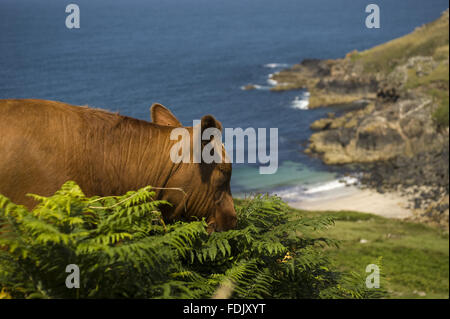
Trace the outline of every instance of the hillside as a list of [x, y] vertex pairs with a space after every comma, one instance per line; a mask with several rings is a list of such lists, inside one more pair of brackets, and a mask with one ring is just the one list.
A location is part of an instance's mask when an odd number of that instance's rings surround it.
[[[357, 298], [448, 298], [449, 248], [448, 233], [429, 226], [350, 211], [328, 212], [308, 211], [293, 209], [276, 197], [259, 195], [250, 198], [234, 200], [239, 222], [237, 228], [224, 232], [207, 234], [205, 220], [164, 223], [159, 207], [163, 202], [153, 200], [154, 193], [150, 186], [118, 196], [100, 197], [86, 197], [79, 186], [72, 182], [67, 182], [51, 197], [36, 196], [41, 203], [30, 211], [0, 195], [0, 223], [5, 231], [0, 232], [0, 299], [19, 298], [103, 298], [183, 298], [187, 299], [208, 298], [280, 298], [284, 299]], [[374, 264], [380, 267], [380, 288], [366, 287], [366, 266]], [[75, 284], [67, 273], [67, 265], [77, 266], [82, 272], [78, 289], [67, 289], [69, 284]]]
[[393, 190], [400, 191], [412, 198], [412, 207], [419, 219], [427, 219], [448, 228], [449, 134], [449, 15], [448, 8], [437, 20], [418, 28], [409, 34], [362, 52], [352, 52], [337, 60], [307, 60], [273, 76], [278, 83], [274, 91], [306, 88], [310, 93], [309, 108], [342, 105], [342, 112], [332, 113], [310, 125], [314, 132], [310, 138], [306, 153], [320, 157], [324, 163], [331, 165], [355, 165], [364, 172], [363, 183], [382, 192]]
[[364, 275], [366, 266], [374, 261], [381, 266], [381, 272], [380, 285], [387, 290], [386, 298], [402, 299], [425, 298], [449, 298], [449, 262], [449, 240], [448, 233], [426, 225], [404, 220], [389, 219], [374, 215], [348, 211], [331, 212], [302, 211], [303, 216], [328, 216], [334, 218], [335, 226], [329, 229], [327, 233], [329, 237], [340, 242], [339, 248], [326, 248], [327, 254], [337, 268], [342, 271], [357, 271], [360, 275]]
[[334, 60], [320, 60], [308, 59], [293, 67], [275, 74], [272, 79], [279, 83], [272, 90], [278, 91], [305, 88], [309, 90], [311, 94], [309, 104], [310, 108], [351, 103], [360, 100], [374, 100], [378, 95], [394, 97], [398, 94], [403, 94], [410, 90], [420, 91], [431, 96], [440, 108], [435, 114], [438, 124], [448, 126], [448, 86], [449, 78], [448, 74], [449, 46], [449, 13], [447, 9], [439, 19], [418, 28], [409, 34], [362, 52], [352, 51], [345, 58]]

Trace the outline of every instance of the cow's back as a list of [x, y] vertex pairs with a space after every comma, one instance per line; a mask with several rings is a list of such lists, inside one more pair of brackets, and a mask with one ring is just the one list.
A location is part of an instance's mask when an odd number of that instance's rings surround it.
[[86, 179], [90, 174], [89, 169], [95, 169], [88, 164], [93, 148], [101, 152], [102, 143], [97, 143], [100, 134], [107, 134], [108, 130], [104, 127], [113, 127], [120, 119], [119, 115], [105, 111], [73, 106], [58, 102], [38, 100], [0, 100], [0, 156], [0, 193], [8, 197], [17, 203], [33, 206], [35, 202], [24, 194], [33, 193], [45, 196], [53, 194], [66, 180], [74, 180], [89, 189]]

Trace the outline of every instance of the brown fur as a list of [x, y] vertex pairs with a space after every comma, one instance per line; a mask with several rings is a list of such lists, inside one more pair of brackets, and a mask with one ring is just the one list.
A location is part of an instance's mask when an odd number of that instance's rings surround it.
[[[226, 230], [236, 226], [236, 216], [230, 190], [231, 164], [205, 164], [185, 163], [175, 164], [170, 160], [169, 151], [176, 141], [170, 141], [170, 133], [174, 126], [181, 125], [172, 113], [161, 105], [152, 107], [151, 114], [154, 123], [144, 121], [97, 109], [74, 106], [59, 102], [27, 99], [29, 100], [0, 100], [0, 193], [8, 197], [15, 202], [32, 208], [36, 203], [25, 194], [30, 193], [48, 196], [58, 190], [65, 181], [72, 180], [78, 183], [87, 196], [121, 195], [130, 190], [134, 190], [149, 185], [161, 188], [181, 188], [187, 195], [175, 190], [156, 190], [158, 199], [165, 199], [172, 203], [174, 207], [163, 207], [163, 215], [167, 221], [190, 218], [194, 216], [207, 218], [211, 230]], [[215, 125], [220, 129], [220, 123], [213, 118], [208, 117], [208, 123], [202, 121], [202, 127]]]

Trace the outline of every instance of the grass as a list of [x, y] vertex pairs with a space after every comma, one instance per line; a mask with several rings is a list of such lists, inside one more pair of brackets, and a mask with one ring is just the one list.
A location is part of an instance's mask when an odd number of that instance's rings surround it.
[[440, 18], [430, 23], [418, 28], [410, 34], [393, 40], [370, 49], [359, 53], [355, 53], [350, 56], [353, 61], [359, 61], [363, 63], [366, 71], [373, 72], [381, 72], [386, 74], [393, 70], [398, 65], [405, 63], [410, 57], [419, 56], [432, 56], [439, 60], [448, 58], [449, 32], [449, 13], [448, 9]]
[[319, 214], [333, 216], [336, 221], [335, 226], [326, 231], [327, 237], [341, 241], [340, 248], [328, 248], [327, 253], [338, 269], [342, 271], [354, 271], [361, 274], [365, 274], [365, 269], [368, 264], [375, 263], [381, 258], [382, 268], [381, 284], [389, 293], [388, 298], [449, 298], [449, 234], [440, 230], [421, 224], [385, 218], [369, 214], [345, 211], [339, 212], [314, 212], [304, 211], [305, 216], [311, 216]]
[[441, 61], [436, 68], [433, 69], [429, 74], [422, 76], [418, 77], [416, 70], [410, 69], [408, 73], [408, 80], [406, 84], [406, 88], [415, 88], [425, 86], [429, 87], [430, 86], [435, 86], [440, 88], [444, 90], [448, 90], [449, 78], [449, 67], [448, 63]]
[[[438, 127], [449, 127], [449, 67], [448, 62], [441, 61], [436, 68], [432, 70], [429, 74], [419, 77], [414, 69], [410, 69], [408, 72], [408, 80], [405, 87], [409, 89], [414, 89], [418, 88], [431, 96], [434, 100], [437, 107], [432, 116]], [[448, 52], [448, 45], [447, 47], [447, 54]]]
[[437, 109], [433, 112], [432, 116], [438, 127], [448, 127], [449, 125], [449, 95], [448, 91], [437, 90], [435, 89], [430, 92], [433, 97], [437, 100], [438, 105]]
[[[399, 66], [403, 66], [413, 57], [432, 57], [434, 62], [438, 62], [438, 66], [425, 75], [417, 74], [414, 66], [408, 72], [408, 80], [404, 88], [421, 91], [426, 94], [432, 96], [435, 101], [433, 109], [433, 118], [438, 128], [444, 128], [449, 126], [449, 106], [448, 99], [449, 79], [448, 75], [449, 69], [449, 11], [448, 9], [436, 20], [417, 28], [411, 33], [361, 52], [354, 51], [347, 54], [343, 61], [352, 65], [357, 65], [357, 70], [361, 69], [363, 74], [373, 74], [381, 78], [386, 77]], [[288, 71], [276, 73], [274, 77], [280, 84], [270, 90], [279, 91], [307, 88], [310, 93], [309, 108], [333, 105], [347, 104], [362, 98], [375, 98], [366, 94], [353, 93], [337, 94], [327, 90], [323, 92], [316, 86], [320, 79], [314, 74], [309, 74], [307, 69], [301, 68], [301, 72], [294, 68]], [[339, 60], [334, 62], [339, 64]]]
[[430, 23], [418, 28], [413, 32], [405, 36], [393, 40], [362, 52], [351, 53], [350, 58], [352, 61], [362, 63], [366, 72], [378, 72], [387, 74], [395, 69], [395, 67], [404, 63], [410, 58], [416, 56], [431, 56], [434, 60], [439, 62], [439, 65], [427, 75], [419, 77], [416, 73], [414, 69], [409, 70], [408, 75], [408, 80], [406, 84], [407, 89], [418, 89], [432, 96], [437, 106], [432, 115], [433, 119], [437, 126], [441, 128], [449, 126], [449, 67], [448, 63], [449, 55], [449, 11], [447, 10], [440, 18]]

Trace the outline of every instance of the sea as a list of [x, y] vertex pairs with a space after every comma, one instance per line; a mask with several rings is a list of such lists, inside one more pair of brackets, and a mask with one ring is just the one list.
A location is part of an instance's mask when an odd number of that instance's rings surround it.
[[[228, 0], [39, 0], [0, 0], [0, 98], [32, 98], [54, 100], [106, 109], [141, 119], [150, 120], [149, 107], [156, 102], [166, 105], [186, 127], [204, 115], [212, 114], [227, 128], [278, 128], [278, 169], [275, 174], [262, 175], [259, 171], [260, 163], [234, 164], [231, 185], [234, 196], [245, 196], [259, 192], [275, 193], [289, 201], [336, 189], [358, 181], [352, 177], [344, 177], [342, 168], [325, 166], [319, 159], [307, 156], [304, 151], [311, 133], [310, 124], [330, 112], [340, 112], [339, 108], [308, 109], [308, 92], [303, 90], [276, 92], [269, 90], [276, 84], [272, 78], [273, 74], [309, 58], [322, 59], [340, 58], [352, 50], [361, 51], [411, 32], [417, 27], [436, 19], [448, 6], [448, 1], [438, 0]], [[372, 3], [378, 5], [380, 14], [380, 28], [366, 28], [366, 7]], [[80, 28], [66, 28], [66, 6], [72, 3], [78, 6], [80, 14]], [[254, 84], [255, 90], [243, 90], [246, 84]]]

